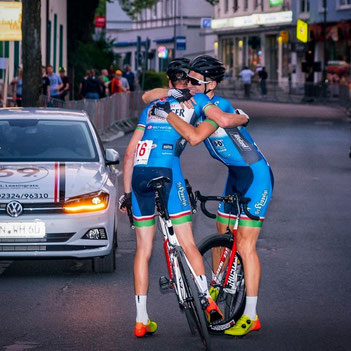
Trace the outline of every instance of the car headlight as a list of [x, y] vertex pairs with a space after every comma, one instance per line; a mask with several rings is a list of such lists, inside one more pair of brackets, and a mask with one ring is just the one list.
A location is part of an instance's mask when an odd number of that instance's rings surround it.
[[92, 193], [74, 197], [68, 199], [65, 203], [63, 208], [65, 212], [70, 213], [80, 213], [85, 212], [100, 211], [106, 209], [108, 205], [109, 197], [108, 193], [102, 192], [95, 192], [97, 193]]

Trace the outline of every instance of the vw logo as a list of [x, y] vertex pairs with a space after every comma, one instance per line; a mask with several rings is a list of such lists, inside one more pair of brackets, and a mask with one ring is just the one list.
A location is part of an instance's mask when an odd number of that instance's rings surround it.
[[7, 204], [6, 209], [7, 214], [12, 217], [17, 217], [22, 214], [23, 210], [23, 208], [21, 204], [19, 202], [15, 201], [12, 201]]

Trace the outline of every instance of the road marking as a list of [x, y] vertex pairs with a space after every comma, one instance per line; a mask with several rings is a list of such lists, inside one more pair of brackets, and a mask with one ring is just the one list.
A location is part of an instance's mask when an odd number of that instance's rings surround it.
[[14, 345], [4, 346], [4, 351], [22, 351], [32, 349], [37, 347], [38, 345], [39, 347], [39, 343], [26, 341], [16, 341], [16, 342]]
[[13, 261], [0, 261], [0, 275], [11, 265]]
[[316, 125], [324, 125], [329, 126], [334, 124], [334, 122], [330, 121], [317, 121], [313, 123]]

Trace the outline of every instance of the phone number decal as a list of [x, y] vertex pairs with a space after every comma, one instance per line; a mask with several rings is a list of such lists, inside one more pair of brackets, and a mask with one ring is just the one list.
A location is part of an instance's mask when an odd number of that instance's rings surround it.
[[5, 194], [0, 194], [0, 199], [48, 199], [49, 197], [48, 193], [24, 193], [20, 194], [14, 193], [7, 193]]

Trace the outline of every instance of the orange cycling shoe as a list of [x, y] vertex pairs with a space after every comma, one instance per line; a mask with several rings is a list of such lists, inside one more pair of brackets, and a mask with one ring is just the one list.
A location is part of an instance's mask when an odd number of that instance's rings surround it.
[[146, 325], [141, 322], [137, 322], [135, 326], [134, 333], [136, 337], [143, 337], [145, 334], [150, 333], [152, 334], [153, 333], [157, 330], [157, 326], [156, 322], [155, 322], [148, 320], [148, 322]]
[[209, 304], [206, 308], [206, 312], [207, 316], [209, 322], [212, 323], [220, 321], [224, 319], [224, 316], [217, 305], [211, 297], [208, 297], [207, 299]]

